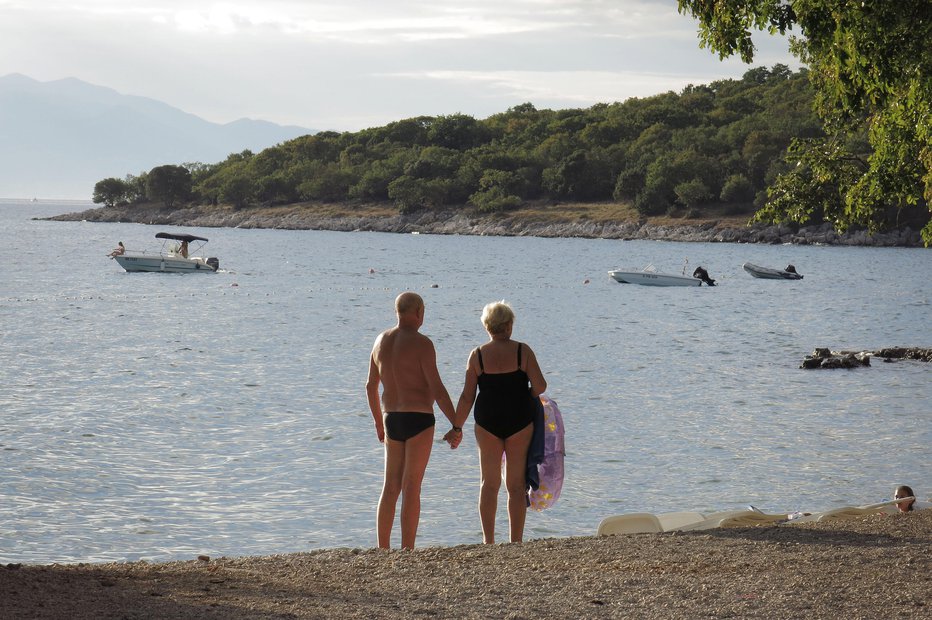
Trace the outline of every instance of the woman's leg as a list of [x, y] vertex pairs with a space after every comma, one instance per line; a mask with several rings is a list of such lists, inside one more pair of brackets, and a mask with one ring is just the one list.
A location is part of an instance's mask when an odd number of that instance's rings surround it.
[[511, 542], [522, 542], [527, 508], [526, 466], [527, 456], [534, 430], [533, 424], [529, 424], [522, 430], [508, 437], [504, 442], [504, 446], [506, 457], [506, 468], [505, 481], [508, 494], [509, 531]]
[[502, 455], [505, 449], [505, 441], [476, 424], [475, 433], [479, 450], [481, 483], [480, 481], [479, 512], [483, 535], [483, 542], [492, 545], [495, 541], [495, 520], [497, 508], [497, 500], [502, 478]]

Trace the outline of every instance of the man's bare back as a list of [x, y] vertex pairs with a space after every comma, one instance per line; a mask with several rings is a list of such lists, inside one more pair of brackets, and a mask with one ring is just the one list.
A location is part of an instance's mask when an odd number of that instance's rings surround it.
[[383, 332], [375, 343], [372, 354], [372, 359], [376, 365], [383, 389], [381, 400], [385, 412], [413, 412], [432, 413], [435, 400], [424, 367], [429, 367], [435, 363], [435, 351], [430, 339], [411, 328], [395, 327]]

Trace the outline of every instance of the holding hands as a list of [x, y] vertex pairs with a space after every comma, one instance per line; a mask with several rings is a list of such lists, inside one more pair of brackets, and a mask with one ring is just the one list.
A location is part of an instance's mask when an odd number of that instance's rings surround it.
[[461, 442], [463, 437], [462, 428], [454, 426], [453, 428], [444, 435], [443, 440], [450, 444], [451, 449], [456, 449]]

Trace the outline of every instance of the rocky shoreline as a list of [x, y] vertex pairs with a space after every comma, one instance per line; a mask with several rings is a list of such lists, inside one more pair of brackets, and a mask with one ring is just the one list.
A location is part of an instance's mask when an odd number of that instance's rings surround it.
[[172, 209], [151, 205], [119, 207], [102, 207], [43, 219], [62, 221], [123, 222], [178, 226], [304, 230], [359, 231], [463, 235], [561, 237], [704, 242], [893, 247], [923, 247], [920, 232], [908, 228], [869, 236], [865, 231], [851, 231], [841, 235], [829, 224], [799, 227], [783, 225], [745, 225], [741, 218], [694, 220], [673, 220], [666, 218], [631, 220], [599, 220], [580, 217], [573, 220], [559, 215], [559, 206], [554, 207], [552, 216], [542, 218], [519, 211], [505, 215], [483, 215], [467, 210], [431, 211], [400, 215], [396, 210], [383, 206], [354, 210], [346, 207], [302, 204], [280, 207], [235, 210], [227, 207], [187, 207]]

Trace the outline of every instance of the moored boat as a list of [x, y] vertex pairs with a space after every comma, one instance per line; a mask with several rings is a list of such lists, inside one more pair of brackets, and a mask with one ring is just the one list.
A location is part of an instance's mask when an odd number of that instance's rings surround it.
[[803, 276], [797, 273], [795, 268], [792, 264], [788, 265], [786, 269], [782, 270], [760, 266], [749, 263], [744, 263], [742, 268], [755, 278], [768, 279], [776, 279], [799, 280], [803, 279]]
[[650, 286], [701, 286], [704, 280], [709, 286], [714, 286], [715, 281], [708, 277], [708, 273], [702, 267], [698, 267], [691, 276], [677, 274], [658, 272], [653, 265], [649, 265], [638, 271], [612, 270], [607, 273], [619, 283], [629, 283]]
[[208, 241], [206, 238], [187, 234], [178, 234], [159, 232], [155, 238], [163, 240], [162, 249], [157, 252], [135, 251], [128, 251], [112, 256], [127, 272], [167, 272], [178, 273], [199, 272], [212, 273], [219, 270], [219, 260], [215, 257], [204, 257], [190, 255], [189, 244], [197, 244], [193, 251], [200, 251]]

